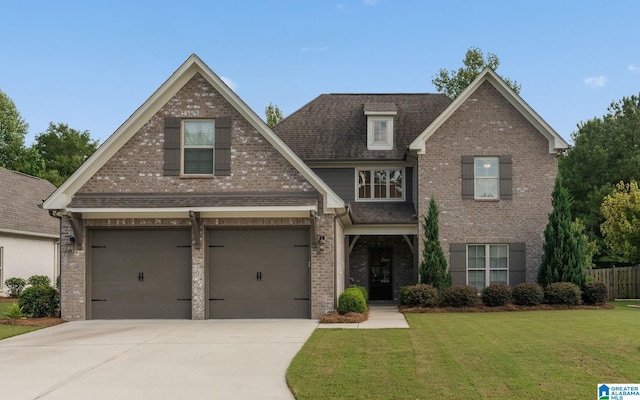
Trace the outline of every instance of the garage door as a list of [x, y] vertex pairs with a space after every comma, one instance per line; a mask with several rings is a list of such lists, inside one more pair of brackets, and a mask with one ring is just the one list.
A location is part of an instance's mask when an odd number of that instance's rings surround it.
[[309, 247], [309, 229], [215, 229], [209, 231], [209, 318], [310, 318]]
[[168, 319], [191, 318], [191, 238], [189, 230], [152, 230], [133, 229], [129, 230], [91, 230], [90, 272], [91, 276], [91, 318], [96, 319]]

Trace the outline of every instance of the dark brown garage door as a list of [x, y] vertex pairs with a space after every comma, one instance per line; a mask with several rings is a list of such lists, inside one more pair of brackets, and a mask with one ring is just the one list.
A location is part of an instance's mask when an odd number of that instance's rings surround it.
[[209, 235], [209, 318], [310, 318], [309, 252], [309, 229], [211, 229]]
[[96, 319], [168, 319], [191, 318], [191, 238], [189, 230], [151, 230], [133, 229], [129, 230], [91, 230], [90, 272], [91, 276], [91, 318]]

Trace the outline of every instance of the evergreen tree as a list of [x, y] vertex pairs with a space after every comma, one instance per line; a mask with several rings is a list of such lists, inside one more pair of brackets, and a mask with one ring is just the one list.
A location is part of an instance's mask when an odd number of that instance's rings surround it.
[[424, 217], [423, 227], [424, 231], [424, 242], [423, 259], [419, 270], [421, 283], [425, 284], [429, 284], [441, 290], [447, 287], [451, 286], [451, 276], [447, 266], [446, 259], [439, 240], [439, 233], [438, 218], [439, 210], [433, 195], [429, 203], [428, 215]]
[[578, 225], [573, 223], [571, 213], [572, 200], [560, 177], [557, 177], [552, 196], [553, 209], [549, 217], [549, 221], [545, 230], [542, 260], [538, 274], [538, 281], [543, 287], [555, 282], [571, 282], [581, 287], [584, 283], [586, 278], [585, 263], [585, 257], [586, 245], [584, 236]]

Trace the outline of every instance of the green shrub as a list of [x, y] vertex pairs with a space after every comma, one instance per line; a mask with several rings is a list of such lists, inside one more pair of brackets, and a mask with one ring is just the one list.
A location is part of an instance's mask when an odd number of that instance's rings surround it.
[[56, 284], [55, 286], [58, 290], [59, 292], [61, 289], [61, 277], [59, 274], [56, 279]]
[[42, 285], [47, 286], [51, 286], [51, 280], [48, 276], [42, 275], [34, 275], [30, 277], [29, 277], [27, 281], [29, 285], [34, 286]]
[[481, 297], [483, 304], [487, 306], [492, 307], [502, 306], [506, 304], [511, 300], [512, 296], [512, 292], [511, 288], [507, 285], [502, 283], [494, 283], [489, 286], [484, 288], [481, 292]]
[[417, 284], [419, 285], [406, 286], [401, 289], [401, 294], [400, 296], [401, 304], [413, 307], [436, 307], [439, 303], [439, 294], [436, 288], [427, 284]]
[[18, 303], [25, 315], [36, 318], [52, 316], [56, 316], [59, 305], [59, 295], [57, 290], [50, 286], [38, 285], [36, 286], [32, 286], [24, 290], [20, 295]]
[[13, 319], [19, 319], [23, 317], [23, 311], [21, 307], [20, 307], [18, 303], [14, 303], [5, 311], [4, 315], [6, 318]]
[[367, 289], [363, 286], [354, 286], [356, 285], [349, 287], [351, 288], [355, 288], [361, 291], [366, 302], [367, 299], [368, 301], [368, 293]]
[[548, 303], [553, 304], [576, 305], [580, 304], [581, 300], [581, 292], [579, 287], [573, 283], [569, 282], [555, 282], [548, 286], [545, 291], [545, 299]]
[[13, 277], [5, 280], [5, 285], [9, 290], [9, 296], [12, 298], [18, 298], [23, 290], [27, 283], [24, 279], [17, 277]]
[[529, 283], [522, 283], [517, 285], [512, 291], [512, 295], [513, 303], [517, 305], [532, 306], [536, 306], [542, 303], [544, 299], [544, 290], [539, 284], [532, 282]]
[[365, 313], [366, 309], [366, 301], [363, 295], [362, 291], [356, 288], [348, 288], [339, 296], [338, 305], [338, 312], [341, 314], [346, 314], [351, 312], [360, 313]]
[[591, 281], [586, 283], [583, 287], [582, 299], [585, 304], [593, 305], [606, 303], [608, 296], [608, 289], [606, 285], [602, 282], [598, 281]]
[[478, 299], [478, 292], [474, 287], [462, 285], [460, 286], [453, 286], [445, 289], [440, 293], [441, 305], [455, 307], [459, 308], [476, 306]]

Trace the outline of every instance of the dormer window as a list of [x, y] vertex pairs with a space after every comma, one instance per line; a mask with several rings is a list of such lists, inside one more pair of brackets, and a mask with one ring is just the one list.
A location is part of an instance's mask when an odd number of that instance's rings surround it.
[[395, 104], [391, 103], [364, 103], [364, 112], [367, 117], [367, 146], [368, 150], [389, 150], [393, 149], [393, 127], [394, 117], [397, 113]]

